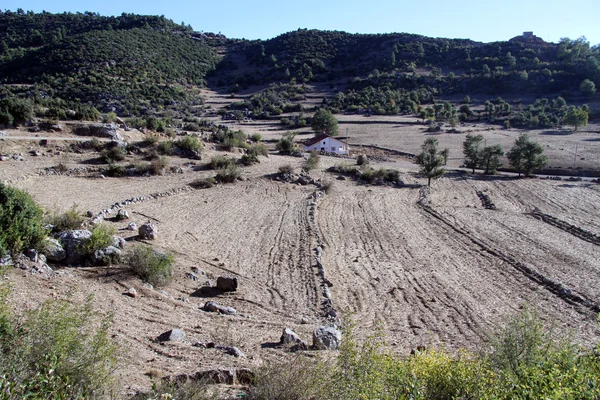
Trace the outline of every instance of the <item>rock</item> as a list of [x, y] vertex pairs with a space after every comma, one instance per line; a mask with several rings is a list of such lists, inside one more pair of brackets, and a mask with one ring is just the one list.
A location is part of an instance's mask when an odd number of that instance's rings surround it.
[[158, 335], [157, 341], [161, 342], [172, 341], [180, 341], [185, 337], [185, 333], [182, 330], [178, 329], [174, 329], [163, 333], [159, 336]]
[[119, 220], [122, 220], [129, 219], [129, 215], [128, 211], [124, 209], [120, 209], [117, 214], [116, 218]]
[[84, 255], [82, 249], [85, 242], [91, 237], [92, 233], [88, 230], [71, 230], [69, 231], [61, 232], [59, 236], [59, 240], [66, 252], [65, 263], [75, 265], [82, 263]]
[[61, 261], [65, 259], [67, 255], [66, 252], [61, 244], [58, 240], [51, 238], [47, 238], [42, 241], [42, 248], [41, 252], [48, 260], [53, 261]]
[[25, 254], [31, 261], [36, 262], [38, 261], [38, 251], [34, 249], [28, 249], [26, 253]]
[[293, 331], [286, 327], [283, 331], [282, 335], [280, 339], [280, 344], [285, 345], [293, 345], [293, 351], [303, 350], [307, 350], [308, 348], [307, 344]]
[[226, 277], [219, 277], [218, 276], [216, 285], [217, 289], [225, 292], [236, 291], [238, 286], [238, 283], [237, 278], [229, 276], [224, 276]]
[[112, 139], [114, 141], [123, 141], [123, 138], [117, 130], [117, 126], [114, 124], [92, 124], [90, 125], [81, 125], [75, 128], [74, 131], [75, 135], [88, 136], [104, 137]]
[[222, 306], [217, 303], [213, 301], [210, 301], [206, 302], [202, 309], [205, 311], [210, 312], [216, 312], [227, 315], [236, 315], [237, 311], [233, 308], [232, 307]]
[[132, 287], [133, 288], [130, 288], [125, 292], [123, 294], [130, 297], [135, 298], [137, 297], [137, 293], [136, 289]]
[[89, 260], [93, 266], [94, 265], [98, 266], [111, 265], [117, 263], [121, 260], [122, 254], [121, 250], [114, 246], [110, 246], [104, 249], [97, 250], [91, 255]]
[[235, 347], [224, 347], [222, 348], [227, 354], [237, 357], [235, 358], [245, 357], [245, 355], [239, 348]]
[[137, 230], [137, 224], [134, 222], [130, 222], [132, 223], [129, 223], [126, 229], [130, 231], [134, 231]]
[[13, 266], [14, 264], [14, 262], [10, 254], [7, 254], [0, 258], [0, 267], [9, 266]]
[[92, 210], [88, 210], [86, 213], [87, 217], [90, 218], [94, 217], [94, 212]]
[[157, 230], [156, 226], [150, 223], [146, 223], [139, 227], [138, 232], [139, 236], [143, 239], [147, 239], [151, 240], [156, 239], [157, 235]]
[[114, 247], [118, 249], [124, 249], [126, 245], [126, 240], [116, 235], [115, 236], [114, 234], [113, 239], [112, 247]]
[[200, 280], [199, 279], [199, 277], [195, 274], [190, 272], [186, 272], [185, 277], [194, 281]]
[[342, 337], [342, 333], [336, 328], [332, 326], [321, 326], [316, 329], [313, 333], [313, 348], [317, 350], [338, 350], [341, 343]]

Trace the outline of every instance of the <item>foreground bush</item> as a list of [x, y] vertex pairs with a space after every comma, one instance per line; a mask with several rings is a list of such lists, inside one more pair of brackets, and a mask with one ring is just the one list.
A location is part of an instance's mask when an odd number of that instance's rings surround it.
[[6, 305], [7, 289], [0, 287], [0, 399], [64, 399], [99, 398], [110, 395], [114, 387], [113, 373], [117, 364], [117, 347], [111, 340], [109, 334], [112, 318], [111, 314], [104, 314], [92, 309], [90, 297], [81, 305], [75, 305], [67, 300], [51, 300], [21, 317], [15, 316]]
[[46, 215], [44, 219], [44, 223], [54, 226], [52, 227], [53, 232], [59, 232], [69, 230], [74, 230], [81, 229], [82, 225], [86, 220], [86, 218], [78, 209], [77, 204], [73, 204], [73, 206], [68, 210], [62, 213], [57, 211], [52, 212]]
[[7, 252], [18, 253], [28, 248], [33, 247], [45, 237], [46, 233], [42, 225], [43, 215], [42, 211], [27, 192], [0, 183], [0, 257]]
[[87, 256], [92, 255], [95, 251], [104, 249], [112, 245], [113, 245], [114, 239], [115, 231], [114, 227], [106, 224], [101, 224], [94, 227], [91, 231], [92, 235], [84, 242], [82, 254]]
[[241, 177], [241, 170], [235, 165], [231, 165], [227, 167], [220, 170], [215, 177], [215, 181], [222, 183], [232, 183]]
[[172, 266], [174, 262], [174, 256], [153, 250], [149, 246], [140, 245], [133, 249], [128, 259], [128, 264], [134, 273], [142, 279], [155, 286], [163, 286], [169, 283], [172, 278]]

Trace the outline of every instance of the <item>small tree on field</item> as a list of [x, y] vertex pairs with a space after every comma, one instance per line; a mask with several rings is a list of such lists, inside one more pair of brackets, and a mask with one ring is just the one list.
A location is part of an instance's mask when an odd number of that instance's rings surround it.
[[569, 110], [564, 117], [562, 121], [563, 125], [573, 126], [575, 132], [578, 129], [576, 128], [586, 126], [588, 123], [588, 112], [581, 108], [573, 107], [569, 109]]
[[449, 156], [449, 148], [444, 148], [440, 153], [440, 154], [443, 158], [444, 162], [444, 165], [447, 165], [447, 160]]
[[329, 110], [322, 108], [313, 115], [311, 126], [313, 130], [317, 133], [326, 132], [330, 136], [336, 136], [338, 132], [338, 121]]
[[484, 169], [486, 174], [495, 174], [497, 169], [501, 164], [499, 158], [505, 154], [500, 145], [493, 146], [488, 146], [483, 149], [481, 153], [481, 165]]
[[422, 152], [416, 156], [415, 163], [421, 166], [420, 172], [427, 177], [429, 187], [431, 183], [431, 180], [439, 178], [445, 174], [445, 170], [443, 167], [444, 163], [444, 159], [438, 150], [438, 140], [434, 138], [427, 138], [422, 146]]
[[531, 140], [528, 135], [522, 134], [515, 142], [515, 144], [507, 154], [507, 157], [512, 167], [519, 172], [519, 177], [523, 172], [526, 176], [530, 176], [534, 170], [542, 168], [548, 164], [548, 159], [546, 155], [544, 155], [544, 149], [540, 144]]
[[590, 79], [586, 79], [580, 83], [580, 89], [586, 96], [591, 97], [596, 91], [596, 86], [593, 81], [589, 80]]
[[475, 173], [475, 168], [480, 165], [481, 155], [481, 149], [480, 147], [483, 140], [483, 135], [473, 135], [467, 134], [465, 141], [463, 143], [463, 153], [465, 157], [465, 163], [466, 167], [471, 168], [473, 173]]
[[295, 136], [295, 134], [291, 132], [287, 132], [282, 139], [280, 139], [276, 146], [276, 149], [282, 154], [289, 154], [296, 150], [297, 146], [294, 140]]

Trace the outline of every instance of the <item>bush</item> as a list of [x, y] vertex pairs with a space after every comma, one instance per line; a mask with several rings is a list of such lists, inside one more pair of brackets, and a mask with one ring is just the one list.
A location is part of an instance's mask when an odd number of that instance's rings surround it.
[[255, 142], [259, 142], [262, 141], [262, 137], [261, 134], [257, 133], [254, 133], [249, 137], [251, 141]]
[[258, 156], [260, 155], [268, 157], [268, 151], [267, 147], [262, 144], [258, 143], [252, 145], [241, 158], [240, 162], [245, 165], [251, 165], [260, 162]]
[[239, 168], [235, 165], [232, 165], [220, 170], [217, 174], [214, 179], [218, 182], [223, 183], [232, 183], [241, 177], [241, 172]]
[[110, 163], [124, 160], [126, 155], [126, 151], [122, 147], [114, 146], [108, 149], [104, 149], [101, 153], [101, 157], [105, 160], [105, 162], [110, 164]]
[[329, 180], [324, 180], [321, 186], [321, 188], [326, 194], [330, 194], [333, 189], [333, 185], [334, 185], [333, 181]]
[[294, 167], [290, 164], [286, 164], [284, 165], [279, 167], [278, 170], [280, 174], [293, 174], [294, 172]]
[[168, 159], [164, 156], [162, 156], [151, 161], [148, 169], [151, 175], [163, 175], [165, 170], [168, 165]]
[[365, 155], [359, 155], [357, 158], [357, 165], [361, 166], [365, 164], [369, 164], [369, 160], [367, 156]]
[[104, 174], [111, 177], [122, 177], [126, 175], [126, 169], [124, 166], [112, 163], [109, 163], [108, 168], [104, 170]]
[[198, 179], [188, 184], [193, 188], [196, 189], [202, 189], [209, 188], [213, 187], [215, 183], [215, 179], [211, 177], [212, 178], [202, 179]]
[[174, 146], [174, 142], [169, 140], [170, 141], [163, 141], [158, 144], [157, 149], [158, 153], [164, 155], [171, 155], [173, 154]]
[[149, 133], [145, 135], [143, 141], [142, 140], [143, 145], [148, 146], [153, 146], [159, 141], [160, 135], [158, 134]]
[[103, 123], [112, 123], [116, 122], [117, 118], [117, 114], [113, 112], [108, 112], [103, 118]]
[[[90, 296], [82, 305], [76, 305], [68, 300], [52, 300], [45, 303], [37, 309], [18, 317], [7, 308], [0, 306], [0, 397], [4, 399], [21, 398], [45, 398], [64, 399], [87, 398], [102, 398], [113, 394], [114, 381], [113, 374], [117, 364], [117, 346], [110, 340], [109, 329], [112, 323], [112, 316], [92, 309]], [[5, 304], [7, 290], [3, 296], [0, 292], [0, 303]]]
[[22, 190], [0, 183], [0, 257], [7, 252], [15, 254], [27, 249], [35, 246], [46, 236], [46, 232], [42, 225], [43, 217], [42, 211], [29, 194]]
[[92, 230], [92, 235], [83, 244], [82, 253], [87, 256], [92, 255], [95, 251], [104, 249], [114, 244], [114, 239], [115, 231], [114, 227], [103, 223], [94, 227]]
[[222, 155], [217, 155], [212, 157], [209, 164], [208, 165], [209, 168], [214, 170], [223, 169], [227, 168], [231, 166], [235, 166], [236, 162], [236, 160]]
[[201, 151], [203, 147], [203, 143], [193, 136], [185, 136], [176, 142], [176, 146], [183, 151], [188, 152], [197, 152]]
[[296, 150], [297, 146], [294, 140], [295, 136], [295, 134], [291, 133], [286, 133], [283, 138], [279, 140], [276, 146], [276, 148], [280, 153], [285, 154], [289, 154]]
[[163, 286], [169, 283], [172, 279], [172, 266], [174, 262], [174, 258], [172, 255], [163, 253], [153, 250], [148, 246], [140, 245], [133, 249], [128, 258], [128, 264], [134, 273], [143, 280], [155, 286]]
[[77, 208], [77, 204], [73, 204], [70, 209], [64, 212], [60, 213], [56, 211], [46, 215], [44, 219], [44, 223], [48, 224], [53, 226], [53, 232], [59, 232], [68, 230], [72, 230], [81, 229], [82, 225], [86, 220], [86, 218]]
[[306, 172], [310, 171], [314, 169], [318, 166], [320, 160], [320, 156], [318, 155], [316, 151], [312, 150], [310, 154], [308, 159], [305, 162], [302, 168], [302, 169]]

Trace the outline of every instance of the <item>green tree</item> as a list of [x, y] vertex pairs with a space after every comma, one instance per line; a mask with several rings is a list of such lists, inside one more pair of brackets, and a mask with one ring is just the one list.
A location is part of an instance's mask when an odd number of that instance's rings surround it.
[[467, 168], [471, 168], [473, 173], [475, 173], [475, 168], [480, 165], [481, 155], [481, 144], [483, 140], [483, 135], [473, 135], [467, 134], [465, 141], [463, 143], [463, 153], [465, 157], [465, 163], [464, 163]]
[[0, 258], [8, 251], [15, 254], [34, 246], [45, 237], [46, 232], [42, 225], [43, 212], [28, 193], [19, 189], [0, 183]]
[[534, 170], [542, 168], [547, 165], [548, 161], [547, 157], [544, 153], [543, 147], [537, 142], [531, 140], [527, 134], [521, 134], [515, 142], [515, 144], [507, 154], [508, 159], [510, 164], [515, 170], [519, 172], [519, 177], [523, 172], [526, 176], [530, 176]]
[[317, 133], [325, 132], [330, 136], [336, 136], [338, 132], [338, 121], [328, 109], [320, 108], [314, 115], [312, 119], [311, 128]]
[[593, 81], [589, 80], [590, 79], [585, 79], [585, 80], [581, 82], [580, 86], [579, 86], [581, 91], [587, 96], [590, 97], [596, 92], [596, 86]]
[[449, 148], [444, 148], [440, 153], [444, 160], [444, 165], [447, 165], [447, 161], [449, 154]]
[[416, 156], [415, 163], [421, 166], [420, 172], [428, 179], [428, 187], [431, 183], [431, 180], [439, 178], [445, 174], [445, 169], [443, 168], [444, 162], [444, 158], [438, 150], [438, 140], [434, 138], [427, 138], [422, 146], [422, 152]]
[[563, 125], [573, 126], [575, 132], [578, 129], [576, 128], [586, 126], [588, 123], [588, 112], [583, 109], [584, 108], [571, 107], [564, 117], [562, 121]]
[[504, 155], [504, 151], [500, 145], [495, 145], [491, 146], [488, 146], [483, 149], [481, 153], [481, 165], [484, 169], [484, 174], [495, 174], [497, 169], [501, 164], [499, 158]]

